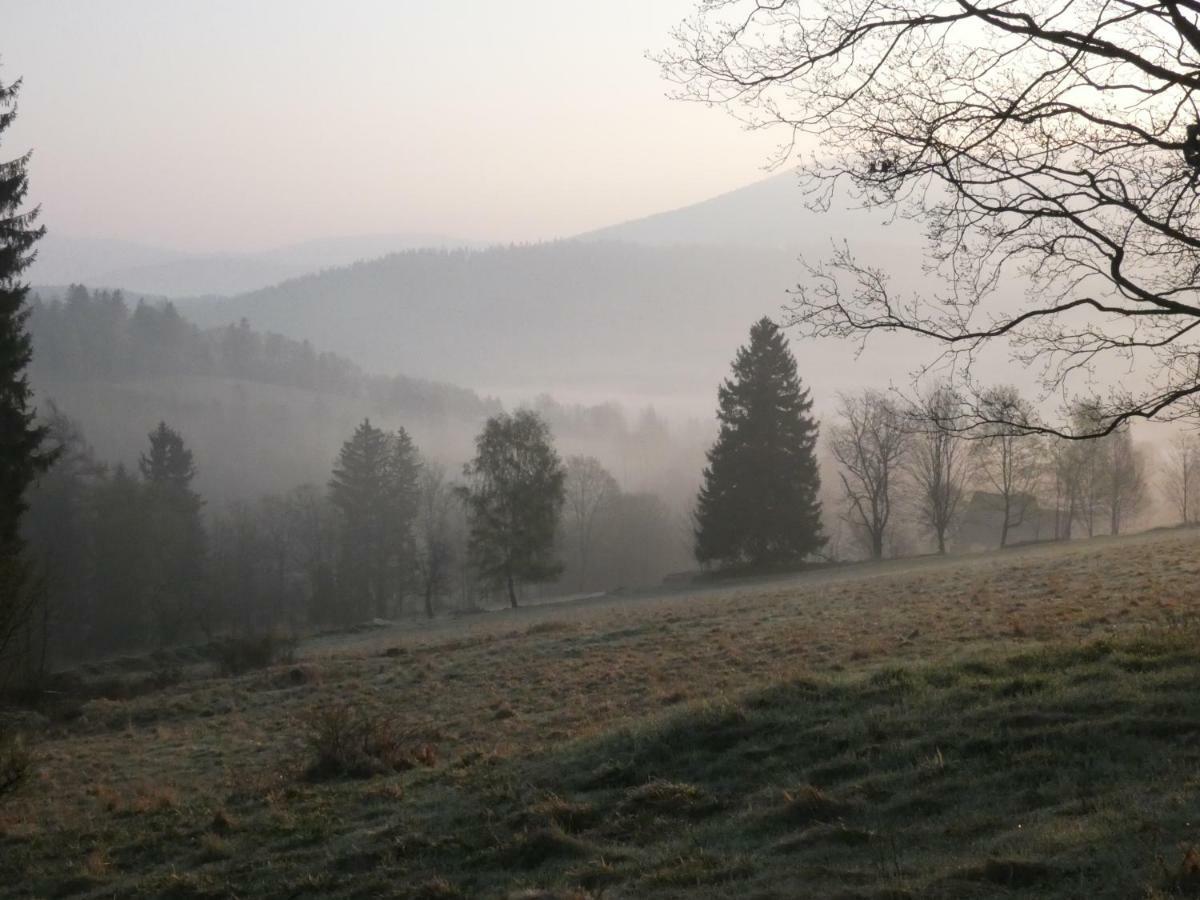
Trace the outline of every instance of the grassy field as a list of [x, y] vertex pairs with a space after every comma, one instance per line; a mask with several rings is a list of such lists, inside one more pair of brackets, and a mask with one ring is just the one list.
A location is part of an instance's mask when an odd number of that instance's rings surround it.
[[[960, 560], [921, 560], [814, 572], [810, 575], [500, 612], [309, 641], [294, 662], [232, 678], [140, 659], [119, 663], [144, 689], [26, 717], [38, 732], [35, 778], [0, 807], [0, 892], [7, 896], [672, 897], [1200, 897], [1200, 531], [1179, 531], [1024, 549]], [[314, 735], [358, 723], [373, 729], [355, 776], [317, 765]]]

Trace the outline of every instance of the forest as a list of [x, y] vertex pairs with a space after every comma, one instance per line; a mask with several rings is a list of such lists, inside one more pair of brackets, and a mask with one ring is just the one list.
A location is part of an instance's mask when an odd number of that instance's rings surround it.
[[[401, 377], [370, 376], [342, 357], [240, 324], [200, 330], [169, 302], [128, 304], [120, 293], [73, 286], [60, 299], [33, 298], [29, 321], [34, 350], [33, 382], [65, 390], [75, 383], [122, 385], [220, 377], [237, 385], [280, 387], [333, 402], [362, 402], [363, 418], [347, 428], [314, 476], [276, 491], [202, 491], [199, 474], [213, 461], [195, 452], [189, 434], [207, 423], [181, 407], [178, 421], [147, 422], [133, 456], [105, 457], [93, 448], [86, 425], [48, 394], [42, 417], [58, 462], [32, 486], [24, 532], [43, 573], [42, 600], [18, 639], [21, 657], [42, 670], [75, 661], [190, 642], [212, 642], [224, 634], [293, 635], [403, 617], [469, 611], [500, 602], [614, 591], [656, 584], [673, 571], [746, 572], [817, 563], [975, 550], [1128, 531], [1154, 508], [1161, 520], [1190, 522], [1200, 513], [1197, 441], [1182, 434], [1161, 450], [1135, 444], [1128, 426], [1099, 441], [1080, 442], [1004, 431], [968, 437], [940, 427], [966, 414], [952, 390], [936, 386], [916, 403], [873, 390], [838, 397], [837, 418], [819, 424], [783, 334], [767, 318], [757, 324], [720, 393], [722, 428], [703, 473], [678, 472], [678, 459], [701, 460], [702, 430], [678, 437], [648, 409], [632, 430], [619, 406], [564, 406], [543, 395], [527, 408], [545, 428], [545, 444], [568, 446], [557, 504], [537, 561], [515, 587], [483, 574], [473, 539], [467, 452], [423, 448], [414, 438], [435, 423], [461, 434], [505, 417], [500, 404], [465, 389]], [[645, 467], [648, 488], [631, 487], [628, 461], [617, 474], [600, 459], [627, 461], [631, 454]], [[1000, 388], [989, 402], [1032, 415], [1032, 408], [1014, 388]], [[285, 440], [278, 421], [249, 419], [243, 427], [268, 430], [268, 444]], [[763, 415], [756, 391], [776, 395], [768, 414], [783, 425], [740, 422]], [[771, 449], [756, 449], [747, 435], [764, 428], [776, 435]], [[793, 374], [754, 388], [763, 370]], [[269, 457], [242, 459], [243, 470], [270, 467]], [[1083, 426], [1093, 411], [1081, 404], [1074, 414]], [[777, 475], [767, 456], [784, 452]], [[1159, 458], [1154, 485], [1147, 463]]]
[[[71, 287], [62, 298], [31, 300], [29, 324], [34, 351], [33, 381], [73, 397], [71, 386], [190, 383], [217, 377], [250, 390], [263, 385], [289, 389], [311, 400], [299, 407], [310, 414], [312, 398], [338, 406], [356, 402], [367, 412], [326, 459], [322, 478], [283, 490], [230, 496], [228, 486], [215, 503], [199, 486], [208, 459], [194, 452], [188, 433], [209, 421], [185, 406], [174, 410], [183, 423], [148, 423], [134, 455], [113, 460], [96, 453], [84, 421], [97, 414], [85, 404], [78, 419], [48, 394], [40, 416], [57, 461], [31, 488], [24, 532], [43, 577], [38, 607], [9, 649], [39, 671], [83, 660], [189, 642], [211, 642], [226, 634], [291, 635], [401, 616], [472, 610], [489, 601], [468, 551], [470, 531], [457, 468], [417, 447], [404, 427], [380, 428], [369, 417], [409, 421], [417, 433], [452, 429], [455, 435], [502, 413], [499, 404], [461, 388], [407, 378], [366, 375], [347, 360], [278, 335], [257, 333], [245, 322], [204, 331], [186, 320], [170, 302], [127, 304], [120, 292]], [[597, 458], [579, 453], [562, 461], [563, 496], [549, 535], [563, 562], [549, 560], [525, 591], [578, 594], [652, 584], [686, 561], [686, 525], [663, 498], [646, 490], [625, 490]], [[665, 426], [648, 410], [631, 430], [619, 406], [563, 407], [544, 395], [534, 403], [538, 416], [579, 445], [636, 451], [643, 461], [677, 453]], [[278, 413], [262, 422], [248, 416], [242, 426], [265, 431], [279, 456], [292, 454]], [[260, 472], [242, 483], [257, 484], [273, 458], [252, 457], [233, 464]]]

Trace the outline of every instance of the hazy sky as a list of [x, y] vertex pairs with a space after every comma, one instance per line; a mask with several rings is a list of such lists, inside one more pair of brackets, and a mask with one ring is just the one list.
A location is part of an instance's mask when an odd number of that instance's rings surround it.
[[433, 232], [476, 239], [525, 240], [556, 237], [699, 200], [759, 178], [774, 139], [745, 133], [723, 112], [665, 99], [668, 86], [644, 53], [665, 46], [669, 29], [692, 10], [695, 0], [443, 0], [185, 0], [0, 0], [0, 79], [25, 78], [20, 115], [0, 151], [5, 158], [33, 146], [32, 193], [59, 234], [114, 237], [196, 250], [259, 249], [310, 238], [383, 232]]

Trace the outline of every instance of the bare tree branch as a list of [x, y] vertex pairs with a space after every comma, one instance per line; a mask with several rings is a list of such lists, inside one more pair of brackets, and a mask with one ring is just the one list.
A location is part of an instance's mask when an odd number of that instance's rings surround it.
[[[1200, 120], [1195, 95], [1200, 86], [1200, 5], [1190, 0], [1068, 0], [1050, 7], [1027, 0], [704, 0], [660, 60], [681, 98], [723, 105], [753, 128], [782, 128], [789, 155], [805, 139], [817, 148], [803, 168], [810, 205], [824, 210], [842, 189], [862, 205], [925, 225], [928, 267], [944, 287], [927, 296], [895, 297], [884, 273], [858, 262], [846, 247], [809, 269], [796, 293], [790, 324], [805, 336], [865, 339], [876, 332], [910, 332], [936, 344], [936, 360], [953, 362], [957, 392], [974, 406], [975, 426], [1084, 439], [1113, 434], [1129, 421], [1197, 416], [1200, 384]], [[986, 416], [985, 387], [970, 376], [982, 348], [999, 343], [1041, 376], [1045, 398], [1061, 397], [1060, 417], [1005, 423]], [[1119, 367], [1137, 379], [1106, 377], [1090, 430], [1082, 433], [1070, 422], [1070, 403], [1082, 394], [1095, 399], [1098, 375]], [[1027, 287], [1023, 308], [1016, 308], [997, 288], [1018, 281]]]

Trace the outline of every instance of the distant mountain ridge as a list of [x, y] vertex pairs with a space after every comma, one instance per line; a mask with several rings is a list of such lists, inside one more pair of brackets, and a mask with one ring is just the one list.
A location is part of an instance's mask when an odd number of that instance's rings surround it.
[[796, 172], [789, 170], [693, 204], [616, 224], [577, 235], [575, 239], [583, 241], [617, 241], [652, 246], [704, 245], [735, 246], [797, 250], [811, 247], [815, 236], [828, 235], [846, 238], [868, 234], [874, 241], [908, 243], [910, 236], [901, 234], [907, 228], [883, 226], [883, 215], [854, 208], [846, 197], [843, 204], [817, 214], [808, 206], [809, 197]]
[[[849, 209], [820, 214], [808, 208], [796, 175], [786, 172], [693, 205], [553, 242], [480, 248], [411, 249], [298, 275], [229, 296], [180, 301], [180, 309], [203, 327], [221, 326], [247, 319], [256, 328], [312, 342], [372, 370], [473, 385], [502, 397], [530, 396], [545, 390], [577, 403], [617, 396], [692, 416], [711, 406], [712, 393], [753, 321], [765, 314], [779, 318], [806, 270], [800, 260], [827, 257], [832, 243], [850, 239], [864, 258], [897, 274], [899, 286], [918, 284], [924, 239], [919, 226], [904, 219], [887, 225], [880, 213]], [[855, 361], [854, 348], [834, 341], [805, 345], [801, 373], [819, 368], [827, 383], [820, 395], [906, 377], [910, 367], [900, 356], [911, 342], [889, 341], [893, 354]], [[327, 259], [381, 246], [351, 242], [345, 246], [296, 248], [253, 263], [293, 268], [296, 255]], [[179, 274], [188, 262], [146, 265], [124, 288], [160, 286], [149, 274], [160, 268]], [[205, 293], [197, 276], [191, 294]]]
[[[706, 404], [752, 322], [763, 315], [778, 317], [805, 271], [799, 257], [820, 258], [834, 241], [854, 237], [868, 257], [898, 269], [919, 267], [922, 236], [910, 221], [884, 226], [880, 215], [854, 211], [819, 214], [807, 208], [795, 175], [785, 173], [691, 206], [553, 242], [457, 251], [408, 251], [300, 278], [232, 298], [188, 304], [187, 315], [208, 326], [248, 319], [257, 327], [315, 341], [376, 371], [401, 370], [424, 377], [466, 382], [503, 396], [547, 390], [570, 396], [635, 396], [671, 409], [671, 397], [695, 410]], [[874, 371], [886, 383], [885, 359], [853, 366], [853, 348], [824, 342], [808, 348], [841, 390], [861, 382], [857, 372]]]
[[695, 380], [711, 381], [715, 372], [697, 373], [697, 360], [728, 359], [753, 319], [779, 311], [796, 262], [789, 252], [751, 248], [651, 247], [605, 242], [567, 241], [475, 251], [412, 251], [306, 277], [230, 299], [186, 304], [187, 316], [209, 327], [246, 318], [257, 327], [315, 341], [372, 369], [481, 385], [490, 392], [526, 395], [543, 390], [568, 394], [656, 396], [689, 391]]
[[69, 237], [50, 232], [39, 244], [37, 258], [26, 277], [37, 286], [63, 286], [82, 283], [99, 288], [117, 288], [137, 294], [173, 298], [207, 296], [226, 296], [251, 291], [315, 272], [418, 247], [457, 248], [480, 246], [467, 240], [437, 234], [385, 234], [350, 236], [311, 240], [256, 253], [193, 254], [173, 249], [117, 240]]
[[578, 235], [575, 239], [585, 241], [618, 241], [654, 246], [697, 244], [785, 248], [795, 246], [799, 241], [798, 230], [807, 216], [795, 173], [785, 172], [693, 204], [608, 226]]

